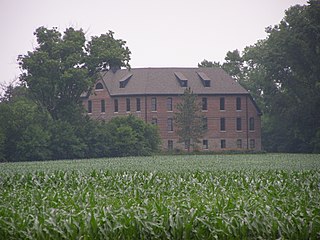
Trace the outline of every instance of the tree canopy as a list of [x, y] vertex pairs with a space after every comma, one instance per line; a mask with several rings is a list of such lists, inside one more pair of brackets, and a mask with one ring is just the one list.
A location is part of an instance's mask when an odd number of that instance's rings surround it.
[[278, 25], [265, 29], [268, 35], [266, 39], [261, 40], [252, 46], [247, 46], [241, 55], [238, 50], [228, 52], [224, 63], [220, 65], [241, 84], [250, 91], [264, 113], [262, 120], [263, 144], [266, 150], [273, 151], [298, 152], [319, 152], [320, 134], [320, 56], [320, 6], [318, 1], [311, 0], [306, 6], [295, 5], [287, 10], [282, 21]]
[[79, 117], [70, 116], [71, 113], [75, 114], [78, 112], [70, 109], [78, 109], [79, 113], [80, 98], [81, 94], [89, 90], [97, 79], [97, 73], [102, 70], [107, 70], [116, 65], [119, 67], [130, 67], [129, 63], [131, 51], [125, 46], [126, 42], [120, 39], [115, 39], [112, 31], [98, 37], [94, 35], [89, 42], [86, 41], [85, 34], [82, 29], [76, 30], [71, 27], [66, 29], [62, 35], [56, 28], [48, 29], [44, 27], [40, 27], [34, 32], [38, 46], [31, 52], [29, 52], [25, 55], [19, 55], [18, 60], [20, 67], [23, 72], [20, 77], [21, 82], [27, 86], [34, 100], [38, 104], [49, 112], [53, 119], [59, 119], [72, 121]]

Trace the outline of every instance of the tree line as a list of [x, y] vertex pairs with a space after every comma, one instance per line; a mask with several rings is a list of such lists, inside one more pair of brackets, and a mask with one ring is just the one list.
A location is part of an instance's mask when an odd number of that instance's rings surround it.
[[267, 37], [251, 46], [246, 47], [242, 53], [237, 50], [227, 52], [224, 63], [205, 60], [200, 63], [199, 67], [221, 67], [249, 91], [263, 112], [262, 121], [262, 144], [265, 150], [273, 152], [320, 152], [320, 4], [318, 0], [310, 0], [307, 5], [302, 6], [296, 5], [287, 10], [283, 19], [278, 25], [266, 28]]

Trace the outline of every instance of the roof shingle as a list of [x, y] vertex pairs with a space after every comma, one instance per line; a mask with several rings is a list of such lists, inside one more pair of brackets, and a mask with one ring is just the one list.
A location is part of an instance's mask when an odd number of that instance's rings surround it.
[[[115, 72], [111, 71], [101, 73], [102, 79], [107, 87], [111, 96], [130, 95], [146, 95], [168, 94], [172, 95], [179, 94], [183, 94], [185, 88], [181, 86], [177, 80], [177, 72], [178, 76], [182, 76], [188, 80], [188, 86], [192, 89], [195, 94], [248, 94], [248, 92], [238, 83], [233, 79], [223, 70], [219, 68], [134, 68], [132, 69], [122, 69]], [[125, 79], [129, 79], [124, 88], [120, 88], [120, 82]], [[201, 81], [210, 79], [210, 86], [205, 87]]]

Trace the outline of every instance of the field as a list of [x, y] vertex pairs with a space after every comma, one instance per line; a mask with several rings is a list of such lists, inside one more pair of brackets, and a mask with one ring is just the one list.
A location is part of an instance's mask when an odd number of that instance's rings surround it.
[[12, 163], [0, 163], [0, 239], [320, 239], [320, 155], [288, 154], [262, 154], [260, 155], [215, 155], [193, 156], [165, 156], [40, 162]]

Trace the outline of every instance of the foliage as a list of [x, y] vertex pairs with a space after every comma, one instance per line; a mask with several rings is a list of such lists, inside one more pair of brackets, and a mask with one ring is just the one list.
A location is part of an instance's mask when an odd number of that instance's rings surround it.
[[126, 42], [120, 39], [114, 39], [114, 32], [110, 31], [105, 34], [103, 34], [99, 37], [94, 36], [88, 44], [87, 47], [88, 55], [87, 62], [88, 68], [90, 73], [94, 73], [111, 69], [111, 70], [123, 67], [130, 68], [129, 62], [131, 53], [128, 47], [125, 46]]
[[298, 152], [319, 152], [317, 132], [320, 127], [320, 87], [319, 79], [320, 66], [320, 14], [318, 1], [311, 0], [308, 5], [304, 6], [295, 5], [287, 10], [283, 19], [278, 25], [265, 29], [268, 35], [266, 39], [258, 41], [255, 45], [246, 47], [241, 57], [238, 51], [228, 52], [224, 62], [221, 66], [241, 84], [248, 89], [263, 111], [263, 144], [266, 150], [273, 151]]
[[49, 146], [52, 153], [52, 159], [68, 159], [81, 158], [85, 156], [85, 152], [86, 146], [83, 139], [80, 138], [77, 134], [77, 128], [69, 123], [65, 121], [57, 120], [52, 123], [50, 127], [51, 137]]
[[119, 156], [142, 155], [148, 155], [152, 153], [157, 151], [159, 146], [160, 140], [157, 129], [153, 125], [144, 123], [142, 120], [137, 118], [132, 115], [125, 117], [118, 117], [114, 118], [109, 122], [107, 124], [108, 132], [112, 133], [109, 137], [108, 144], [109, 142], [109, 154], [112, 156]]
[[74, 118], [68, 114], [75, 114], [82, 109], [76, 106], [81, 105], [80, 96], [91, 88], [97, 76], [96, 73], [100, 70], [107, 70], [112, 64], [129, 67], [130, 53], [129, 49], [125, 45], [125, 41], [114, 39], [112, 31], [99, 37], [92, 37], [91, 41], [87, 43], [85, 38], [85, 34], [82, 29], [76, 30], [71, 27], [66, 29], [63, 35], [56, 28], [50, 29], [43, 27], [39, 27], [35, 32], [38, 45], [33, 52], [29, 52], [25, 55], [20, 55], [18, 59], [20, 67], [23, 71], [20, 77], [21, 82], [26, 84], [34, 100], [50, 114], [54, 120], [66, 120], [71, 122]]
[[132, 116], [120, 118], [116, 118], [109, 123], [89, 119], [88, 117], [78, 116], [79, 112], [75, 111], [69, 115], [68, 120], [74, 118], [73, 121], [61, 120], [55, 120], [44, 110], [28, 98], [28, 89], [22, 87], [23, 91], [18, 86], [19, 90], [13, 89], [13, 92], [22, 92], [22, 93], [10, 95], [10, 97], [0, 103], [0, 161], [29, 161], [55, 159], [66, 159], [117, 156], [142, 155], [149, 155], [157, 151], [160, 140], [159, 135], [156, 128]]
[[203, 123], [200, 106], [197, 100], [197, 96], [192, 92], [190, 88], [186, 88], [182, 97], [182, 102], [176, 105], [177, 111], [175, 114], [175, 124], [177, 128], [176, 132], [179, 137], [179, 141], [185, 143], [189, 153], [191, 147], [196, 148], [196, 144], [200, 142], [200, 138], [202, 137], [204, 132]]
[[0, 103], [0, 132], [2, 132], [4, 140], [3, 147], [3, 159], [7, 161], [18, 161], [31, 159], [38, 160], [48, 158], [48, 144], [47, 142], [49, 133], [46, 128], [49, 119], [48, 116], [41, 111], [35, 103], [25, 98], [19, 98], [19, 97], [9, 102], [4, 102]]
[[318, 239], [320, 228], [319, 202], [320, 198], [318, 186], [320, 179], [318, 155], [266, 155], [237, 155], [155, 157], [111, 159], [98, 159], [75, 161], [57, 161], [41, 163], [2, 164], [0, 171], [0, 235], [6, 239], [221, 239]]

